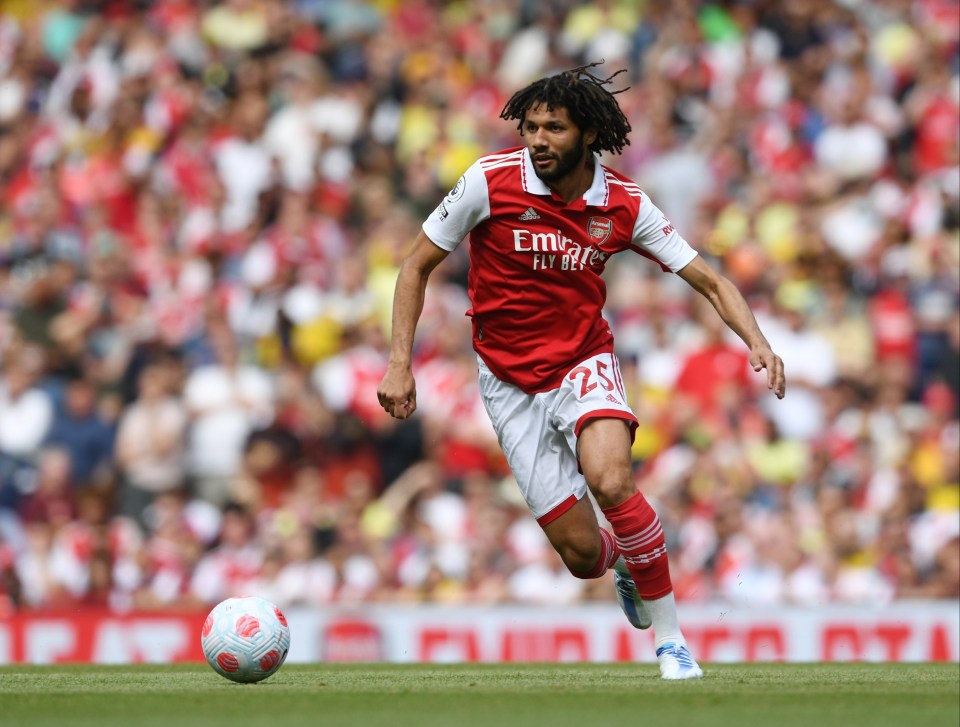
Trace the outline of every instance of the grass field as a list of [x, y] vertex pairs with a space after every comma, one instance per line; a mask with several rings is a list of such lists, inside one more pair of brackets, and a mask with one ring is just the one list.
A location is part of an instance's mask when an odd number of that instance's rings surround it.
[[285, 665], [276, 676], [257, 685], [237, 685], [222, 679], [205, 665], [163, 666], [68, 666], [0, 668], [0, 726], [5, 727], [254, 727], [574, 727], [606, 726], [728, 727], [956, 727], [960, 722], [960, 664], [903, 664], [705, 665], [706, 679], [696, 682], [661, 682], [654, 664], [521, 665]]

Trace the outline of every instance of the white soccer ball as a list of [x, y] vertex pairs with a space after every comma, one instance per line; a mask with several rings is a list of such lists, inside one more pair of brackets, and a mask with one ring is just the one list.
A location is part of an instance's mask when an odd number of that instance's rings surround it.
[[207, 661], [216, 672], [230, 680], [243, 683], [252, 683], [260, 681], [276, 673], [287, 657], [290, 643], [290, 632], [285, 616], [275, 604], [263, 598], [250, 596], [226, 599], [213, 608], [206, 618], [202, 629], [201, 638], [202, 649]]

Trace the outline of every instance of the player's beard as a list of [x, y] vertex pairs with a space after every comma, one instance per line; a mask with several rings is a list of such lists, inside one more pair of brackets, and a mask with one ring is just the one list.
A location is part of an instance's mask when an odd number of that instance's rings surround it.
[[571, 150], [558, 156], [556, 159], [555, 167], [551, 170], [542, 170], [534, 165], [534, 170], [536, 174], [543, 182], [548, 183], [557, 181], [569, 175], [583, 163], [586, 153], [586, 149], [583, 144], [583, 139], [582, 134], [578, 137], [577, 143]]

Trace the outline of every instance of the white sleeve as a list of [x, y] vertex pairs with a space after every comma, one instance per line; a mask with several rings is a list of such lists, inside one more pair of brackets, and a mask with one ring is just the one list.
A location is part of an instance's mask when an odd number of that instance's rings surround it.
[[698, 254], [674, 228], [661, 211], [650, 199], [647, 195], [643, 193], [634, 229], [632, 244], [636, 251], [650, 256], [674, 272], [686, 267]]
[[486, 177], [478, 161], [471, 165], [437, 207], [428, 217], [422, 225], [423, 232], [438, 246], [448, 251], [453, 251], [475, 226], [490, 216], [490, 204]]

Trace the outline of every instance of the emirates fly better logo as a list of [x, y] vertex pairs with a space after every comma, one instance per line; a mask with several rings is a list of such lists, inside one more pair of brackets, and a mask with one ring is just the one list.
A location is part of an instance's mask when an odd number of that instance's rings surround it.
[[604, 244], [611, 235], [613, 228], [612, 220], [604, 217], [591, 217], [588, 222], [587, 230], [590, 240], [595, 243], [598, 247]]

